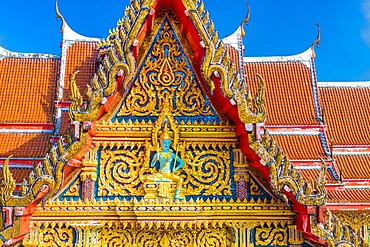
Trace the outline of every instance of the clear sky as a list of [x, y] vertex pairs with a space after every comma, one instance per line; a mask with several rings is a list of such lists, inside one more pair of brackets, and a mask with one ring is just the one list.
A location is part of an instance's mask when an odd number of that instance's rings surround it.
[[[319, 81], [370, 81], [370, 0], [247, 0], [251, 6], [251, 13], [250, 24], [245, 28], [247, 36], [243, 39], [246, 48], [245, 56], [281, 56], [298, 54], [308, 49], [316, 38], [317, 34], [316, 21], [321, 27], [321, 45], [316, 50], [316, 68]], [[33, 1], [20, 0], [16, 1], [2, 1], [0, 11], [0, 45], [10, 51], [61, 54], [59, 46], [62, 37], [59, 31], [61, 22], [55, 20], [55, 2], [51, 0], [41, 0]], [[86, 36], [104, 38], [108, 35], [108, 29], [116, 27], [116, 21], [121, 17], [130, 0], [91, 0], [87, 1], [75, 0], [59, 0], [60, 10], [70, 27], [79, 33]], [[209, 11], [221, 38], [230, 35], [236, 29], [245, 16], [246, 12], [246, 7], [242, 0], [204, 0], [206, 7]]]

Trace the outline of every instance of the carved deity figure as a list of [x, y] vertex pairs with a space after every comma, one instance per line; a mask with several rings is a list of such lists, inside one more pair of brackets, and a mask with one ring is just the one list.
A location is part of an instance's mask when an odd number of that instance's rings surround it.
[[160, 137], [160, 146], [161, 146], [160, 150], [157, 150], [151, 160], [150, 167], [156, 168], [157, 172], [146, 176], [146, 181], [149, 182], [156, 182], [154, 183], [160, 182], [160, 185], [167, 182], [176, 182], [176, 193], [174, 198], [179, 199], [184, 199], [179, 196], [182, 186], [183, 182], [183, 178], [179, 176], [174, 174], [174, 173], [184, 165], [184, 161], [176, 154], [171, 150], [171, 138], [167, 130], [167, 125], [165, 125], [164, 130]]

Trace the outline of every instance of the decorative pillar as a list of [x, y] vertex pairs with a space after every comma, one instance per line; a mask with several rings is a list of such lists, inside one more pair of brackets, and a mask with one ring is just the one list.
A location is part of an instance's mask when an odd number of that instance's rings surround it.
[[237, 197], [238, 199], [243, 200], [247, 198], [247, 180], [249, 180], [248, 167], [249, 165], [244, 154], [242, 153], [240, 149], [234, 149], [233, 152], [233, 156], [234, 162], [233, 160], [234, 172], [234, 181], [236, 181], [236, 185]]
[[85, 201], [87, 200], [91, 202], [94, 197], [94, 182], [96, 181], [97, 177], [96, 171], [97, 171], [96, 167], [98, 163], [96, 155], [97, 148], [93, 147], [86, 155], [82, 162], [82, 165], [80, 178], [82, 182], [82, 200]]
[[98, 240], [98, 231], [103, 225], [97, 222], [89, 222], [91, 223], [71, 224], [71, 225], [76, 231], [76, 241], [74, 246], [77, 247], [97, 247], [101, 246], [101, 245]]
[[25, 237], [22, 242], [22, 245], [26, 247], [34, 247], [39, 246], [40, 242], [39, 241], [39, 227], [33, 224], [30, 227], [30, 231]]
[[302, 233], [301, 231], [297, 230], [297, 226], [295, 225], [288, 225], [288, 235], [289, 239], [288, 240], [289, 246], [294, 246], [299, 247], [297, 246], [302, 246], [303, 242], [304, 242], [303, 238]]
[[234, 236], [233, 243], [232, 247], [254, 247], [254, 245], [251, 240], [251, 231], [254, 227], [258, 226], [258, 223], [245, 223], [239, 222], [237, 223], [230, 223], [230, 226], [233, 230]]

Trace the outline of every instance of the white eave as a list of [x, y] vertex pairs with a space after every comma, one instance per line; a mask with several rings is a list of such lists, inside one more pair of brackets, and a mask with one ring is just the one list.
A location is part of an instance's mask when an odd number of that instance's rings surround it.
[[239, 50], [240, 40], [241, 34], [241, 28], [239, 25], [239, 27], [234, 33], [229, 36], [222, 39], [223, 43], [231, 46], [237, 50]]
[[6, 58], [34, 58], [45, 59], [60, 58], [60, 56], [58, 55], [51, 54], [33, 53], [21, 53], [10, 51], [0, 46], [0, 60]]
[[352, 88], [359, 87], [370, 87], [370, 81], [353, 81], [349, 82], [318, 82], [318, 87], [354, 87]]
[[67, 23], [65, 21], [63, 32], [63, 42], [66, 41], [78, 41], [93, 42], [97, 42], [101, 40], [100, 38], [93, 38], [84, 36], [78, 33], [71, 29]]
[[286, 56], [276, 56], [256, 57], [244, 57], [243, 59], [244, 63], [263, 63], [284, 62], [299, 62], [311, 69], [312, 67], [312, 61], [313, 53], [311, 48], [310, 48], [305, 51], [301, 53], [296, 55]]

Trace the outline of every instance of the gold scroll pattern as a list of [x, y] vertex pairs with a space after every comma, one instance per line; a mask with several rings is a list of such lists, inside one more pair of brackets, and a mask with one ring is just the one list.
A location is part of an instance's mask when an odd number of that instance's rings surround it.
[[250, 176], [249, 180], [250, 192], [251, 195], [263, 195], [263, 193], [260, 188], [257, 184], [255, 180]]
[[73, 229], [71, 228], [46, 228], [42, 229], [39, 229], [40, 232], [39, 239], [40, 244], [37, 246], [41, 246], [66, 247], [72, 247], [73, 245]]
[[189, 195], [199, 195], [203, 191], [202, 195], [231, 195], [231, 190], [230, 186], [231, 182], [230, 171], [231, 171], [230, 160], [230, 151], [218, 150], [213, 150], [209, 147], [207, 148], [203, 147], [203, 149], [196, 149], [187, 152], [186, 159], [185, 158], [186, 164], [182, 169], [186, 176], [183, 184], [187, 185], [186, 194]]
[[[178, 171], [184, 179], [184, 191], [185, 195], [231, 195], [231, 163], [230, 158], [231, 154], [230, 147], [225, 147], [222, 149], [218, 150], [211, 146], [207, 147], [203, 146], [203, 148], [187, 146], [184, 152], [179, 153], [185, 162], [185, 164], [182, 169]], [[143, 170], [145, 152], [144, 148], [145, 144], [137, 143], [134, 145], [125, 147], [124, 150], [111, 150], [107, 147], [101, 151], [100, 157], [99, 180], [98, 196], [143, 196], [144, 192], [140, 177]], [[230, 144], [221, 144], [221, 146]]]
[[99, 235], [102, 246], [107, 246], [144, 247], [154, 247], [158, 246], [165, 247], [173, 246], [184, 247], [191, 247], [195, 246], [204, 247], [226, 247], [231, 246], [232, 236], [230, 229], [226, 228], [217, 228], [192, 230], [174, 229], [160, 229], [156, 231], [148, 229], [134, 230], [136, 229], [120, 229], [102, 228]]
[[141, 148], [129, 147], [128, 149], [122, 150], [102, 150], [101, 153], [100, 164], [101, 162], [100, 170], [99, 183], [98, 196], [127, 196], [132, 195], [137, 196], [144, 195], [144, 193], [139, 176], [140, 171], [144, 160], [145, 151]]
[[287, 229], [281, 228], [256, 228], [255, 238], [256, 242], [256, 245], [267, 246], [287, 246], [287, 240], [288, 238]]
[[213, 114], [209, 105], [205, 104], [206, 100], [189, 65], [187, 64], [185, 56], [182, 52], [182, 49], [177, 41], [168, 21], [165, 21], [163, 28], [148, 57], [143, 64], [142, 69], [133, 86], [129, 94], [124, 101], [117, 116], [159, 116], [161, 107], [165, 99], [171, 99], [172, 109], [173, 116], [212, 116]]
[[65, 193], [64, 196], [79, 196], [80, 188], [80, 181], [81, 180], [77, 179], [76, 180]]

